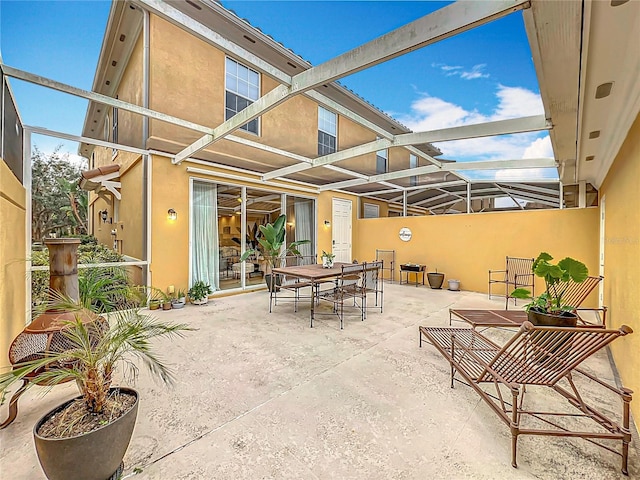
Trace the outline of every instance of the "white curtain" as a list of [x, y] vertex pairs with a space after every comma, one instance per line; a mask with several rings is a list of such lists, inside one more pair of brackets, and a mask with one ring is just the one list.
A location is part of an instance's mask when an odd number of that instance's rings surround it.
[[296, 200], [294, 204], [295, 226], [295, 241], [306, 240], [310, 240], [312, 243], [300, 245], [298, 248], [302, 256], [309, 256], [313, 255], [313, 201], [309, 200]]
[[193, 182], [192, 209], [192, 274], [191, 285], [200, 279], [210, 285], [213, 290], [219, 290], [219, 255], [217, 201], [217, 189], [215, 184], [199, 182]]

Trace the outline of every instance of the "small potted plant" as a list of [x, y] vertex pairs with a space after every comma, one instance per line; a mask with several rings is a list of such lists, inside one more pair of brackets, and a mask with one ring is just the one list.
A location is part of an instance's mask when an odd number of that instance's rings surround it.
[[246, 260], [252, 255], [258, 256], [263, 255], [266, 264], [265, 275], [265, 281], [270, 291], [274, 290], [279, 285], [280, 277], [271, 275], [271, 271], [273, 267], [279, 267], [282, 258], [288, 255], [301, 255], [297, 248], [301, 244], [309, 244], [311, 240], [302, 240], [291, 242], [288, 247], [285, 244], [285, 235], [286, 215], [280, 215], [273, 224], [259, 225], [261, 236], [257, 239], [262, 251], [251, 248], [246, 250], [240, 259], [241, 262]]
[[171, 304], [173, 309], [180, 309], [184, 307], [186, 303], [186, 293], [182, 290], [178, 289], [176, 293], [174, 298], [172, 299]]
[[522, 288], [517, 288], [512, 292], [511, 297], [532, 300], [525, 307], [530, 322], [535, 325], [560, 326], [575, 326], [577, 322], [577, 316], [573, 311], [575, 307], [564, 303], [563, 298], [570, 280], [577, 283], [583, 283], [588, 278], [588, 270], [585, 264], [568, 256], [554, 265], [550, 261], [554, 259], [549, 253], [541, 252], [532, 265], [532, 270], [535, 275], [544, 279], [545, 283], [545, 292], [533, 299], [529, 290]]
[[333, 266], [334, 261], [335, 257], [335, 254], [323, 250], [321, 256], [323, 268], [332, 268]]
[[188, 295], [191, 302], [195, 305], [203, 305], [208, 303], [208, 295], [213, 293], [210, 285], [201, 280], [197, 280], [193, 285], [188, 291]]

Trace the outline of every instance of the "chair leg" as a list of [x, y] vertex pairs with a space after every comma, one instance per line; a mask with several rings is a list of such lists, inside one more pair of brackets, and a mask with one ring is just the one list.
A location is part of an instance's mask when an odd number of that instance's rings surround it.
[[512, 467], [517, 468], [517, 446], [518, 434], [516, 433], [512, 433]]
[[18, 410], [18, 400], [23, 393], [26, 389], [29, 381], [23, 378], [23, 384], [12, 396], [9, 403], [9, 414], [6, 420], [0, 425], [0, 430], [5, 428], [14, 421], [17, 416]]
[[630, 422], [630, 403], [632, 399], [632, 391], [626, 388], [622, 388], [623, 410], [623, 430], [625, 434], [625, 438], [623, 438], [622, 451], [622, 461], [621, 470], [624, 475], [628, 475], [628, 456], [629, 444], [631, 441], [631, 433], [629, 428]]
[[[519, 413], [518, 398], [519, 390], [516, 388], [512, 388], [512, 419], [510, 427], [511, 431], [512, 439], [512, 466], [517, 469], [517, 443], [519, 431]], [[524, 396], [524, 390], [523, 393]]]

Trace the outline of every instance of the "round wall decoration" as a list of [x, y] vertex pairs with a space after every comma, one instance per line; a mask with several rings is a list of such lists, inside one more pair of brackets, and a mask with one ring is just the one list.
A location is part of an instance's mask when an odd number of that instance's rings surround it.
[[399, 238], [403, 241], [407, 242], [411, 240], [412, 236], [412, 233], [410, 229], [406, 227], [404, 227], [400, 229], [399, 234]]

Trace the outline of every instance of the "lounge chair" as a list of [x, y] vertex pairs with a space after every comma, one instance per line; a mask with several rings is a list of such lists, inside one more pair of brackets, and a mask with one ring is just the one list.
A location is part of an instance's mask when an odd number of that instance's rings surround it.
[[[631, 439], [629, 420], [632, 391], [625, 388], [617, 388], [578, 368], [582, 362], [617, 338], [632, 333], [631, 327], [623, 326], [618, 330], [585, 327], [567, 328], [534, 326], [527, 321], [502, 348], [474, 329], [456, 328], [419, 327], [420, 343], [425, 339], [435, 346], [450, 364], [451, 388], [457, 373], [470, 385], [511, 430], [512, 467], [517, 467], [517, 441], [519, 435], [538, 435], [580, 437], [622, 456], [622, 472], [628, 476], [628, 450]], [[587, 399], [579, 391], [574, 374], [578, 374], [620, 396], [623, 410], [619, 419], [609, 418], [606, 411], [601, 411], [597, 402], [593, 405], [587, 404]], [[550, 412], [543, 410], [534, 410], [533, 406], [525, 406], [525, 393], [528, 386], [539, 386], [548, 387], [566, 399], [577, 411]], [[570, 430], [561, 418], [569, 420], [581, 417], [593, 420], [595, 429], [586, 431], [582, 425], [576, 430]], [[621, 440], [621, 447], [619, 451], [597, 440]], [[543, 422], [546, 428], [535, 428], [528, 420]]]

